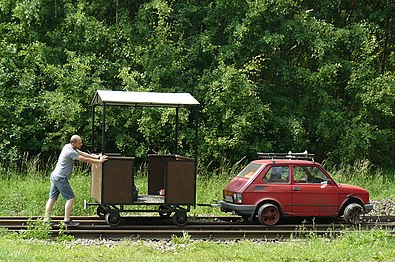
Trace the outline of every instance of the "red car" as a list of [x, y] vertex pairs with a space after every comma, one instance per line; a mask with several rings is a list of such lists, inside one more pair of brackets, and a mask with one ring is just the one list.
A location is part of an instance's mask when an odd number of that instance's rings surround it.
[[284, 154], [268, 153], [258, 153], [259, 159], [251, 162], [227, 185], [223, 191], [224, 200], [220, 202], [222, 211], [235, 213], [250, 221], [258, 218], [260, 223], [268, 226], [275, 225], [281, 217], [344, 217], [346, 222], [356, 224], [361, 222], [361, 215], [372, 210], [374, 205], [369, 202], [369, 193], [366, 189], [356, 186], [336, 183], [319, 163], [315, 162], [312, 154], [304, 153], [289, 153]]

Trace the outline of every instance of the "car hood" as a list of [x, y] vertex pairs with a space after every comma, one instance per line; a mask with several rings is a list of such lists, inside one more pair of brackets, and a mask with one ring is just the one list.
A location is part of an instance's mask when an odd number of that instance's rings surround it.
[[369, 194], [368, 190], [365, 189], [361, 187], [353, 185], [345, 184], [338, 184], [339, 188], [341, 188], [344, 192], [345, 193], [363, 194]]
[[233, 178], [225, 188], [225, 190], [231, 191], [234, 192], [238, 192], [248, 180], [248, 179], [243, 178], [241, 177], [237, 177], [237, 176]]

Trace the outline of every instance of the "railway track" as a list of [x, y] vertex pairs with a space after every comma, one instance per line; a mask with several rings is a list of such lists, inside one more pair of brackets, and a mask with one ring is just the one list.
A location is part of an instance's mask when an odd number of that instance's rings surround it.
[[[100, 238], [117, 239], [121, 238], [142, 239], [158, 239], [171, 238], [175, 236], [181, 237], [186, 233], [194, 239], [285, 239], [291, 237], [303, 237], [313, 233], [317, 235], [328, 235], [339, 234], [345, 230], [354, 230], [367, 231], [373, 228], [386, 228], [395, 233], [395, 217], [365, 217], [365, 222], [358, 226], [354, 226], [342, 223], [340, 220], [320, 219], [292, 219], [286, 220], [281, 224], [270, 227], [261, 225], [257, 223], [247, 223], [242, 221], [237, 217], [201, 217], [191, 218], [186, 226], [180, 227], [172, 224], [171, 220], [151, 216], [149, 217], [125, 217], [120, 225], [116, 227], [112, 227], [106, 224], [105, 220], [98, 217], [73, 217], [74, 221], [80, 222], [79, 227], [71, 227], [66, 230], [66, 234], [72, 235], [77, 238]], [[39, 221], [38, 217], [0, 217], [0, 227], [16, 232], [28, 230], [28, 226]], [[51, 231], [54, 235], [58, 235], [61, 229], [57, 226], [53, 226]], [[53, 222], [60, 222], [62, 217], [54, 217]]]

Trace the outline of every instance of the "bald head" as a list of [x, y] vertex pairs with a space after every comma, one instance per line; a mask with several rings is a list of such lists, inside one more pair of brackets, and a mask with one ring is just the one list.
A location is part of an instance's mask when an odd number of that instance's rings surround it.
[[70, 139], [70, 143], [75, 143], [81, 140], [81, 137], [77, 135], [73, 135]]
[[70, 139], [70, 142], [73, 148], [76, 149], [80, 149], [82, 145], [82, 141], [81, 137], [77, 135], [73, 135]]

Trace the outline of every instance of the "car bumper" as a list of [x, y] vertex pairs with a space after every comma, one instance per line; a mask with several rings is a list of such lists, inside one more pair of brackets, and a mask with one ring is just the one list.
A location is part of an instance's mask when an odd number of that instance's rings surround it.
[[220, 201], [221, 209], [222, 211], [227, 212], [232, 212], [241, 215], [251, 215], [255, 210], [255, 205], [241, 205], [227, 202], [223, 201]]
[[365, 203], [364, 208], [365, 213], [368, 213], [373, 210], [374, 206], [375, 205], [368, 203], [370, 204], [366, 204]]

